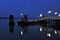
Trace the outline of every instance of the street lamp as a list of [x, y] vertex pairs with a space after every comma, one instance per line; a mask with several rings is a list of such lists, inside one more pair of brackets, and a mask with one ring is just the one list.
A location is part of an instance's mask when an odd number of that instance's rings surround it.
[[19, 14], [22, 16], [23, 16], [23, 13]]
[[36, 17], [40, 18], [41, 17], [42, 19], [43, 15], [44, 14], [38, 14], [40, 15]]
[[59, 13], [57, 12], [53, 13], [56, 15]]
[[56, 17], [58, 14], [58, 12], [53, 13], [55, 14]]
[[[49, 18], [49, 13], [50, 15], [51, 11], [50, 9], [47, 14], [47, 18]], [[49, 24], [49, 20], [47, 20], [47, 27]]]
[[49, 14], [52, 12], [50, 11], [48, 11], [48, 16], [49, 18]]
[[21, 18], [23, 18], [24, 14], [22, 13], [20, 13]]
[[23, 15], [24, 17], [23, 13], [20, 13], [21, 22], [23, 19]]
[[51, 12], [52, 11], [48, 11], [49, 15]]
[[38, 16], [43, 17], [43, 15], [41, 14]]
[[60, 17], [60, 14], [58, 14], [58, 17]]

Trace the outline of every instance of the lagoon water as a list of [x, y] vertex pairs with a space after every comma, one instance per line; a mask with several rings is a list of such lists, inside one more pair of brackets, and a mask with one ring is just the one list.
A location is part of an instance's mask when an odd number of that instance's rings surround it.
[[[44, 16], [48, 16], [47, 12], [48, 13], [48, 11], [51, 11], [51, 14], [48, 15], [52, 17], [52, 16], [56, 16], [54, 15], [55, 12], [58, 12], [58, 15], [60, 13], [60, 0], [0, 0], [0, 17], [9, 17], [9, 15], [14, 15], [14, 18], [16, 18], [17, 17], [18, 18], [19, 17], [20, 18], [21, 16], [20, 13], [23, 13], [24, 15], [27, 14], [28, 15], [28, 18], [32, 18], [33, 17], [34, 18], [34, 17], [36, 18], [40, 16], [40, 13], [43, 14]], [[52, 28], [46, 28], [42, 26], [34, 25], [33, 26], [31, 25], [31, 26], [23, 26], [23, 27], [22, 26], [18, 26], [17, 19], [14, 20], [15, 21], [15, 26], [14, 27], [13, 26], [9, 26], [9, 19], [0, 19], [0, 40], [60, 40], [60, 31], [58, 31], [57, 30], [55, 31], [55, 29], [52, 29]], [[57, 33], [57, 32], [59, 32]], [[55, 31], [55, 32], [54, 31]], [[57, 32], [56, 32], [57, 31]]]
[[[21, 27], [23, 26], [18, 26], [17, 19], [13, 20], [15, 21], [15, 25], [10, 31], [9, 20], [10, 19], [0, 19], [0, 40], [60, 40], [60, 34], [57, 30], [50, 28], [44, 28], [46, 27], [35, 25], [37, 26], [25, 26]], [[14, 28], [14, 32], [13, 30]], [[55, 32], [54, 33], [54, 31], [55, 31]], [[56, 33], [56, 31], [57, 31], [57, 32]]]

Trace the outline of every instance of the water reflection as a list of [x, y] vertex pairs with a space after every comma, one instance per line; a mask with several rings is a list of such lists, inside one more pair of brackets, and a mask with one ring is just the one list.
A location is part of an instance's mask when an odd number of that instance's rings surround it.
[[51, 34], [49, 33], [46, 35], [49, 37], [51, 37]]
[[40, 27], [40, 31], [42, 31], [42, 27]]
[[9, 25], [10, 33], [13, 33], [14, 31], [14, 23], [13, 22], [9, 22]]
[[14, 31], [14, 25], [15, 25], [14, 21], [14, 17], [15, 16], [11, 15], [10, 14], [9, 21], [10, 33], [13, 33]]
[[23, 40], [23, 37], [26, 36], [27, 32], [28, 34], [28, 26], [21, 25], [23, 26], [18, 26], [18, 30], [19, 28], [18, 32], [19, 32], [18, 36], [18, 40]]
[[55, 32], [54, 30], [55, 34], [59, 34], [58, 33], [55, 29]]

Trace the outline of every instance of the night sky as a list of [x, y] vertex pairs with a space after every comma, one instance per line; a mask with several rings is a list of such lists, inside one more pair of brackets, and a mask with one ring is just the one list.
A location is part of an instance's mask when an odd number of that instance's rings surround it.
[[60, 0], [0, 0], [0, 16], [5, 17], [9, 17], [10, 14], [11, 16], [11, 14], [15, 16], [16, 17], [20, 17], [20, 13], [22, 13], [26, 14], [30, 17], [37, 17], [41, 12], [43, 15], [47, 15], [47, 11], [50, 10], [53, 12], [56, 11], [60, 12]]

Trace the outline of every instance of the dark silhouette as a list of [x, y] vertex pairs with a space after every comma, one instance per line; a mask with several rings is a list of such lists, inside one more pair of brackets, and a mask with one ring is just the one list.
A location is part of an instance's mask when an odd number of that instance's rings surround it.
[[10, 15], [9, 20], [9, 25], [14, 25], [15, 24], [14, 21], [14, 16], [12, 15]]
[[14, 25], [15, 25], [14, 21], [14, 17], [15, 16], [11, 15], [10, 14], [9, 21], [10, 33], [13, 33], [14, 31]]
[[10, 22], [14, 22], [14, 16], [12, 15], [10, 15], [9, 20], [10, 18]]
[[9, 23], [10, 34], [11, 33], [15, 32], [14, 31], [14, 24], [13, 23]]
[[24, 21], [27, 22], [28, 20], [28, 16], [26, 15], [24, 15]]

